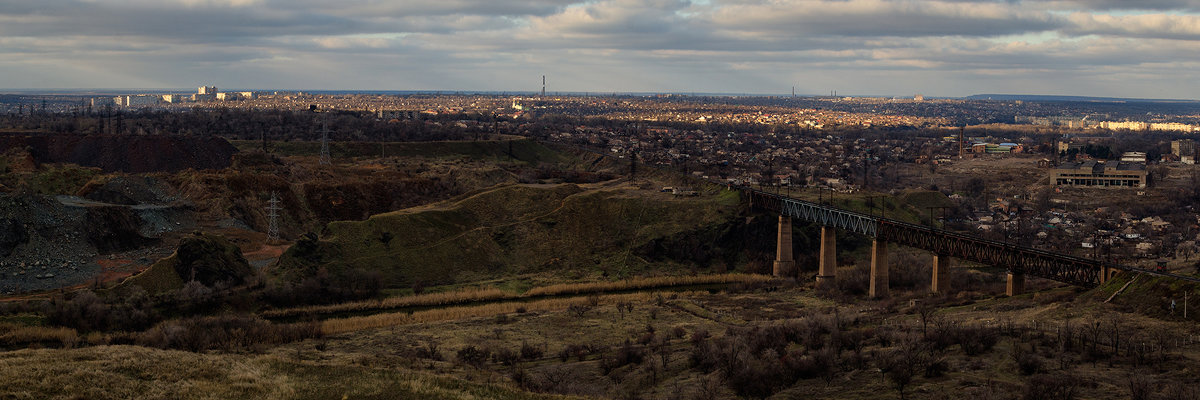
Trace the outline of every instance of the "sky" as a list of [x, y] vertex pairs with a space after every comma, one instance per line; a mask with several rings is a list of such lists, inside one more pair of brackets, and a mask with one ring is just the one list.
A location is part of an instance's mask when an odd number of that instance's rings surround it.
[[928, 0], [293, 0], [0, 0], [0, 88], [187, 88], [205, 85], [234, 89], [538, 91], [546, 74], [548, 91], [789, 94], [823, 94], [952, 97], [983, 93], [1002, 93], [1200, 99], [1200, 0]]

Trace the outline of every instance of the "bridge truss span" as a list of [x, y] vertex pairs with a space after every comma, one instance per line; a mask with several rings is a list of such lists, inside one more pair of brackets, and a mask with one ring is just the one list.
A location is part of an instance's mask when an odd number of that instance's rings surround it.
[[876, 238], [884, 241], [913, 247], [929, 251], [940, 256], [947, 256], [988, 265], [1006, 268], [1015, 273], [1022, 273], [1084, 287], [1096, 287], [1104, 281], [1104, 266], [1101, 262], [997, 241], [989, 240], [953, 232], [886, 219], [880, 221]]
[[935, 254], [1005, 268], [1014, 273], [1020, 273], [1085, 287], [1096, 287], [1106, 279], [1105, 272], [1111, 269], [1146, 271], [1125, 266], [1107, 265], [1099, 261], [1027, 247], [861, 213], [842, 209], [829, 205], [788, 198], [783, 196], [749, 188], [742, 188], [743, 192], [748, 194], [753, 207], [773, 211], [789, 217], [868, 236], [884, 242], [895, 243], [929, 251]]
[[838, 208], [784, 197], [760, 191], [750, 191], [751, 202], [753, 206], [777, 212], [783, 215], [798, 219], [865, 235], [872, 237], [876, 237], [880, 218]]

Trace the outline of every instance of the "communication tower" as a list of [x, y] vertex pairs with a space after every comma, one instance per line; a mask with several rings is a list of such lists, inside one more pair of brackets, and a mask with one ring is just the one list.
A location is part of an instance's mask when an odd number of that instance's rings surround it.
[[544, 97], [545, 97], [546, 85], [546, 78], [544, 74], [542, 77], [542, 83], [541, 96]]
[[278, 223], [279, 211], [283, 209], [279, 205], [279, 201], [276, 192], [271, 192], [271, 197], [268, 203], [268, 207], [267, 207], [269, 223], [268, 228], [268, 241], [274, 242], [280, 240]]

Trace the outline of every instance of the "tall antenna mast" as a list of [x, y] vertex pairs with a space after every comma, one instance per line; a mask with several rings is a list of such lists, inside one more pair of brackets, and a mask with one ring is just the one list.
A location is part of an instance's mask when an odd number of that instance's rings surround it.
[[328, 135], [329, 131], [328, 126], [328, 114], [324, 114], [323, 119], [323, 124], [319, 162], [320, 165], [331, 165], [331, 159], [328, 146]]
[[279, 200], [275, 191], [273, 191], [267, 207], [269, 223], [267, 233], [269, 242], [279, 241], [280, 239], [278, 223], [279, 211], [283, 209], [279, 205]]
[[541, 96], [544, 97], [545, 97], [546, 85], [546, 78], [544, 74], [542, 77], [542, 85]]

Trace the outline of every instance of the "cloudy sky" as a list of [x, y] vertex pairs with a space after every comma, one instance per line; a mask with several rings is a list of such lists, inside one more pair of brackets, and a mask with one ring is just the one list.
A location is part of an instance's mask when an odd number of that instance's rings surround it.
[[788, 93], [793, 85], [799, 93], [961, 96], [979, 93], [1018, 93], [1200, 99], [1200, 0], [591, 0], [0, 0], [0, 88], [184, 88], [204, 84], [247, 89], [539, 90], [541, 75], [547, 75], [549, 91]]

